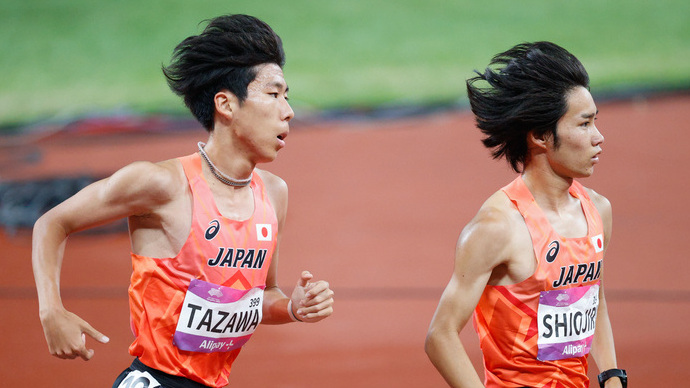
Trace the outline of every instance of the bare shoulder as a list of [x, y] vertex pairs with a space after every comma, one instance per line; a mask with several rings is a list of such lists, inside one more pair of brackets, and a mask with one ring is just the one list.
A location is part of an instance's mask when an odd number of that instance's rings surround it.
[[150, 207], [151, 205], [167, 203], [178, 197], [186, 188], [186, 179], [180, 162], [174, 159], [155, 163], [146, 161], [140, 161], [134, 162], [122, 168], [109, 177], [106, 182], [105, 189], [106, 193], [114, 200], [118, 199], [128, 201], [135, 200]]
[[287, 207], [288, 193], [288, 187], [286, 182], [278, 176], [268, 171], [256, 168], [254, 173], [258, 174], [264, 183], [272, 203], [280, 220], [285, 215]]
[[476, 215], [464, 228], [458, 240], [456, 257], [461, 260], [466, 257], [474, 263], [492, 268], [505, 263], [513, 256], [512, 251], [516, 240], [516, 232], [525, 227], [522, 218], [505, 194], [501, 191], [497, 191], [482, 205]]
[[164, 190], [165, 194], [160, 192], [157, 194], [165, 198], [171, 196], [178, 195], [182, 192], [186, 191], [188, 184], [181, 162], [177, 159], [170, 159], [156, 163], [153, 163], [150, 167], [153, 171], [153, 180], [152, 185], [159, 190]]
[[477, 229], [492, 239], [500, 239], [495, 241], [507, 242], [512, 237], [512, 230], [514, 230], [516, 222], [522, 222], [522, 218], [520, 214], [506, 195], [502, 191], [498, 191], [485, 201], [474, 218], [468, 225], [473, 229]]
[[268, 190], [272, 190], [281, 191], [287, 192], [287, 183], [283, 179], [276, 175], [268, 171], [257, 168], [256, 167], [255, 171], [261, 178], [264, 182]]
[[598, 193], [592, 189], [585, 187], [585, 189], [603, 219], [610, 218], [612, 215], [612, 206], [610, 201], [604, 196]]
[[612, 206], [609, 200], [604, 196], [600, 194], [589, 188], [584, 188], [587, 192], [595, 206], [602, 220], [604, 233], [604, 240], [605, 248], [607, 247], [611, 237], [612, 233], [613, 218], [612, 211]]

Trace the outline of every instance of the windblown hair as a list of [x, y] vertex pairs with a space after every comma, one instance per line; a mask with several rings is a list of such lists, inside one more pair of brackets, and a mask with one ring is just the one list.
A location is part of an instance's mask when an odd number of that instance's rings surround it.
[[215, 107], [213, 99], [216, 93], [222, 90], [230, 90], [242, 102], [247, 98], [247, 86], [255, 79], [257, 72], [256, 65], [274, 63], [282, 68], [285, 63], [285, 56], [280, 37], [264, 22], [254, 17], [246, 15], [226, 15], [212, 19], [201, 34], [186, 38], [175, 48], [170, 65], [162, 68], [164, 74], [171, 89], [183, 98], [185, 104], [200, 123], [209, 131], [213, 130]]
[[[483, 74], [475, 71], [478, 75], [466, 81], [469, 100], [479, 129], [486, 135], [482, 142], [488, 148], [493, 149], [492, 155], [496, 159], [504, 156], [515, 172], [521, 172], [528, 158], [527, 134], [531, 131], [538, 135], [551, 134], [557, 147], [559, 142], [556, 130], [557, 123], [567, 110], [567, 96], [572, 89], [579, 86], [589, 89], [589, 77], [584, 67], [578, 59], [563, 48], [550, 42], [521, 43], [508, 50], [493, 57]], [[484, 87], [476, 86], [479, 81], [486, 81]]]

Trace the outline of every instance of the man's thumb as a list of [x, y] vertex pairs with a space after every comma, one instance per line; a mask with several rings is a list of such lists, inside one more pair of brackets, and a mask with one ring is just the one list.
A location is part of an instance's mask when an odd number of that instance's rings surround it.
[[297, 284], [301, 287], [303, 288], [307, 286], [309, 279], [310, 281], [313, 277], [313, 275], [308, 271], [302, 271], [300, 279]]

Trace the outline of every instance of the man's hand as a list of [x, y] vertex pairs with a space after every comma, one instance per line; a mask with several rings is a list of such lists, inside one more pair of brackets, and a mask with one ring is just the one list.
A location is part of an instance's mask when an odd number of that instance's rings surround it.
[[51, 354], [59, 358], [66, 359], [72, 359], [79, 357], [85, 360], [92, 359], [95, 350], [86, 348], [86, 334], [100, 342], [105, 343], [109, 342], [109, 338], [96, 330], [88, 323], [76, 315], [66, 310], [56, 310], [41, 316], [41, 320], [48, 345]]
[[329, 287], [329, 283], [322, 280], [314, 282], [309, 282], [314, 276], [308, 271], [303, 271], [299, 280], [293, 291], [291, 298], [291, 313], [300, 321], [313, 323], [321, 320], [329, 316], [333, 313], [334, 293]]

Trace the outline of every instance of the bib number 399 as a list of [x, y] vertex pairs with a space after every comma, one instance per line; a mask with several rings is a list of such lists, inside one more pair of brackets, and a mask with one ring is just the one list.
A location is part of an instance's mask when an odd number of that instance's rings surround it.
[[216, 352], [225, 352], [240, 348], [248, 341], [262, 319], [263, 287], [257, 287], [247, 290], [241, 290], [217, 285], [199, 280], [195, 278], [190, 284], [184, 300], [173, 339], [174, 344], [181, 350], [207, 353]]

